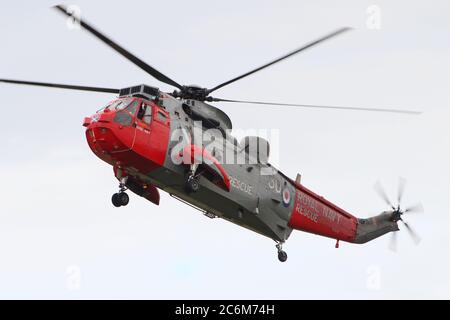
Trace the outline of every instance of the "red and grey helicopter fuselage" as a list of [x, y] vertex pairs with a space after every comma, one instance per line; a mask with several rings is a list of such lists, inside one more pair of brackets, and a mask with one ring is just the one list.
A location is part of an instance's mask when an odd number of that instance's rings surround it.
[[[153, 87], [142, 85], [120, 89], [5, 79], [0, 78], [0, 82], [77, 90], [118, 94], [119, 97], [93, 115], [85, 118], [86, 138], [91, 149], [98, 157], [112, 166], [119, 183], [119, 191], [113, 195], [112, 202], [117, 208], [129, 203], [128, 189], [157, 205], [160, 201], [159, 190], [166, 191], [174, 197], [200, 210], [208, 217], [220, 217], [268, 237], [276, 241], [279, 261], [285, 261], [288, 257], [281, 247], [294, 229], [304, 231], [347, 242], [364, 243], [392, 231], [396, 231], [404, 213], [422, 208], [413, 206], [402, 211], [399, 205], [394, 206], [379, 186], [378, 192], [391, 209], [369, 219], [359, 219], [303, 186], [299, 174], [294, 181], [268, 163], [269, 143], [260, 137], [249, 136], [238, 142], [230, 133], [232, 126], [231, 120], [224, 112], [210, 104], [214, 102], [285, 106], [415, 114], [420, 112], [402, 110], [297, 104], [226, 99], [210, 96], [215, 91], [350, 30], [350, 28], [340, 28], [281, 57], [209, 89], [196, 86], [181, 85], [134, 55], [62, 6], [55, 6], [56, 10], [65, 16], [78, 22], [81, 27], [102, 42], [156, 79], [178, 89], [172, 93], [164, 93]], [[398, 204], [402, 196], [404, 183], [399, 185]], [[418, 240], [410, 226], [405, 222], [405, 227]]]
[[[383, 214], [370, 220], [359, 219], [306, 188], [298, 181], [294, 181], [266, 162], [252, 161], [244, 144], [238, 142], [231, 136], [223, 135], [226, 129], [230, 129], [231, 121], [225, 121], [225, 128], [216, 120], [217, 130], [202, 127], [203, 133], [215, 136], [205, 138], [197, 145], [192, 144], [193, 129], [196, 123], [204, 123], [208, 117], [201, 112], [204, 106], [210, 114], [217, 112], [215, 119], [224, 118], [223, 112], [200, 101], [189, 100], [184, 101], [145, 85], [132, 87], [136, 93], [120, 97], [92, 116], [85, 119], [86, 137], [91, 149], [99, 158], [113, 166], [115, 175], [121, 183], [121, 192], [113, 196], [115, 205], [120, 206], [120, 196], [126, 188], [158, 205], [159, 201], [158, 188], [197, 208], [210, 217], [220, 217], [269, 237], [280, 244], [287, 240], [293, 228], [348, 242], [362, 243], [388, 232], [398, 230], [397, 223]], [[197, 186], [191, 189], [187, 184], [190, 178], [196, 180]], [[247, 161], [236, 163], [239, 154], [243, 154]], [[233, 161], [224, 161], [226, 154], [233, 154]], [[213, 142], [215, 147], [206, 146], [205, 141]], [[154, 96], [144, 93], [153, 90]], [[189, 160], [180, 162], [176, 159]]]

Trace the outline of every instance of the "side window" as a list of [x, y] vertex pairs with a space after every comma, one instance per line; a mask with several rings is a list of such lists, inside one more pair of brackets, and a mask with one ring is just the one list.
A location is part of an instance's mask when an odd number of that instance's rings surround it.
[[145, 112], [144, 117], [143, 115], [143, 120], [146, 124], [150, 124], [152, 119], [152, 107], [150, 105], [146, 105]]
[[162, 122], [165, 123], [167, 119], [166, 115], [159, 111], [157, 113], [157, 119]]
[[141, 107], [140, 107], [137, 115], [138, 119], [142, 120], [143, 121], [147, 124], [149, 124], [151, 123], [152, 113], [152, 108], [151, 106], [146, 104], [147, 103], [142, 103]]

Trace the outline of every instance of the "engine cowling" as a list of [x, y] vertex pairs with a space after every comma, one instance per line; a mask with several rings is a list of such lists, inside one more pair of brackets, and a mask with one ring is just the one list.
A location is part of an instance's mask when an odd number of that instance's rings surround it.
[[240, 144], [247, 155], [251, 158], [256, 159], [258, 163], [262, 163], [263, 164], [268, 163], [269, 156], [270, 152], [270, 146], [268, 141], [263, 138], [256, 136], [247, 136], [242, 139]]

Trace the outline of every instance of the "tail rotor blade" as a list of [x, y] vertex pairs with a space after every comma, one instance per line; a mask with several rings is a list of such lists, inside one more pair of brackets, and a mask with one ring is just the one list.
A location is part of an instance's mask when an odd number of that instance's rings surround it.
[[396, 253], [397, 251], [397, 232], [393, 232], [390, 239], [389, 244], [389, 249], [394, 252]]
[[397, 204], [400, 205], [401, 203], [402, 198], [404, 193], [406, 183], [406, 179], [399, 177], [398, 186], [397, 200]]
[[403, 223], [408, 231], [408, 232], [416, 245], [418, 245], [420, 243], [421, 239], [420, 237], [413, 229], [409, 224], [403, 221]]
[[407, 207], [404, 211], [406, 213], [422, 213], [424, 212], [424, 208], [422, 204], [420, 203], [418, 203], [418, 204]]
[[388, 205], [392, 208], [394, 208], [393, 204], [392, 204], [387, 195], [384, 189], [379, 181], [378, 180], [374, 186], [374, 188], [377, 193], [385, 202]]

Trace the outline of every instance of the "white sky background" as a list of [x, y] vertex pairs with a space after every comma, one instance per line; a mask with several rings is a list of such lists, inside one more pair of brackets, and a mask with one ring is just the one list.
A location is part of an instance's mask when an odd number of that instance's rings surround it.
[[[408, 179], [404, 205], [422, 201], [426, 214], [406, 217], [424, 239], [416, 248], [404, 229], [400, 231], [397, 255], [387, 249], [389, 235], [362, 246], [343, 243], [337, 251], [333, 240], [294, 231], [284, 248], [290, 256], [286, 264], [278, 263], [273, 241], [219, 219], [211, 220], [162, 192], [159, 208], [134, 194], [128, 207], [117, 209], [110, 204], [110, 197], [118, 188], [111, 167], [94, 156], [86, 144], [81, 120], [113, 99], [113, 95], [0, 84], [2, 105], [0, 174], [2, 178], [0, 212], [0, 298], [276, 298], [294, 299], [305, 298], [450, 298], [449, 221], [450, 160], [449, 103], [449, 1], [339, 1], [258, 1], [125, 1], [73, 1], [82, 9], [82, 16], [145, 61], [183, 84], [195, 83], [210, 87], [245, 72], [341, 26], [351, 26], [356, 29], [217, 92], [216, 96], [227, 98], [370, 107], [416, 109], [425, 111], [421, 116], [239, 105], [217, 105], [229, 114], [235, 128], [280, 129], [280, 168], [291, 177], [302, 172], [304, 184], [359, 217], [369, 217], [387, 208], [372, 189], [379, 178], [394, 199], [398, 175]], [[55, 1], [2, 1], [0, 8], [0, 77], [121, 88], [145, 82], [172, 91], [86, 33], [67, 29], [64, 18], [49, 8]], [[368, 30], [366, 8], [373, 3], [381, 8], [381, 30]]]

